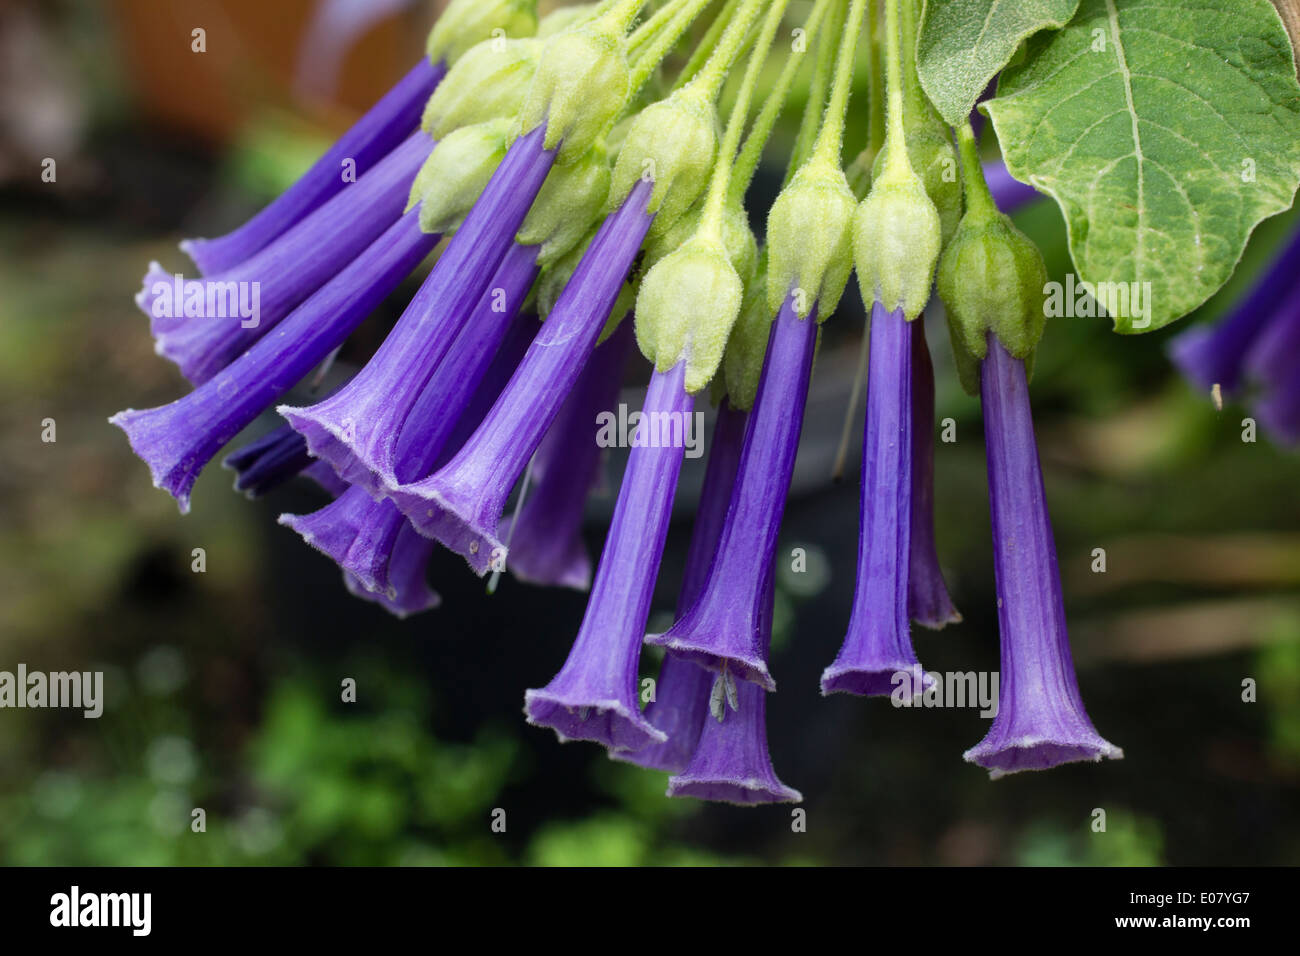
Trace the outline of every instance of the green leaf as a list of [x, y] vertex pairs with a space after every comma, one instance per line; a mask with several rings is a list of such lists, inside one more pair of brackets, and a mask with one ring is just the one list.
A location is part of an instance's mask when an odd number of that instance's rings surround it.
[[1022, 41], [1043, 29], [1064, 27], [1075, 13], [1081, 0], [927, 0], [917, 43], [917, 69], [924, 90], [949, 125], [958, 126], [966, 120], [979, 96], [994, 76], [1005, 67]]
[[1055, 197], [1066, 218], [1071, 256], [1081, 278], [1088, 283], [1114, 283], [1110, 290], [1143, 292], [1143, 309], [1112, 315], [1117, 332], [1145, 332], [1165, 326], [1205, 302], [1231, 275], [1256, 224], [1290, 206], [1300, 180], [1300, 94], [1291, 47], [1280, 18], [1268, 0], [1218, 0], [1215, 6], [1178, 4], [1167, 0], [1083, 0], [1078, 15], [1063, 31], [1030, 40], [1024, 61], [1002, 73], [997, 98], [986, 104], [1012, 175]]

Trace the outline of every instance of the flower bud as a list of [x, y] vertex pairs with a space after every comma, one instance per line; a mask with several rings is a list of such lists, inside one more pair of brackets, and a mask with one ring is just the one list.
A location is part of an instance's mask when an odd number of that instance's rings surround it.
[[458, 60], [428, 100], [422, 119], [422, 129], [437, 141], [458, 128], [496, 118], [512, 118], [518, 113], [535, 71], [544, 43], [532, 38], [503, 40], [490, 39], [473, 46]]
[[979, 362], [987, 355], [987, 331], [992, 331], [1012, 357], [1030, 362], [1045, 325], [1044, 288], [1047, 278], [1045, 265], [1039, 248], [1003, 214], [969, 213], [962, 219], [938, 266], [937, 289], [947, 309], [951, 336], [963, 387], [971, 394], [979, 393]]
[[559, 149], [557, 161], [564, 164], [585, 154], [597, 138], [605, 134], [623, 108], [630, 92], [631, 76], [624, 36], [618, 25], [602, 18], [581, 23], [548, 39], [519, 115], [518, 132], [526, 133], [546, 124], [545, 149]]
[[[723, 207], [722, 220], [722, 242], [731, 264], [747, 288], [754, 277], [758, 263], [758, 246], [745, 210], [740, 203], [728, 201]], [[700, 200], [663, 234], [647, 243], [644, 267], [649, 268], [691, 239], [698, 229], [703, 209], [703, 200]]]
[[650, 233], [653, 238], [667, 233], [692, 206], [707, 186], [714, 162], [718, 139], [718, 120], [712, 100], [689, 86], [642, 110], [626, 134], [615, 165], [609, 205], [617, 208], [640, 179], [654, 182], [648, 209], [656, 215]]
[[429, 35], [427, 49], [429, 59], [435, 64], [444, 60], [450, 67], [472, 47], [487, 39], [502, 43], [506, 38], [532, 37], [537, 31], [537, 0], [452, 0], [438, 19]]
[[747, 284], [741, 310], [729, 337], [723, 361], [723, 376], [728, 403], [737, 410], [746, 411], [752, 408], [756, 397], [765, 358], [773, 316], [768, 304], [765, 262], [756, 268], [753, 280]]
[[547, 39], [570, 28], [576, 26], [591, 17], [601, 4], [594, 2], [570, 5], [557, 8], [539, 20], [536, 36], [540, 39]]
[[941, 248], [951, 239], [961, 218], [963, 193], [959, 173], [960, 169], [955, 148], [946, 127], [939, 119], [939, 126], [929, 123], [919, 123], [907, 133], [907, 150], [911, 164], [923, 183], [926, 192], [938, 212], [941, 229]]
[[822, 320], [833, 312], [842, 294], [852, 267], [852, 223], [857, 202], [844, 174], [838, 167], [815, 160], [801, 167], [773, 204], [768, 219], [767, 232], [769, 259], [767, 291], [769, 312], [774, 316], [791, 292], [795, 292], [795, 312], [801, 318], [806, 318], [816, 302]]
[[407, 211], [420, 203], [419, 226], [426, 233], [449, 233], [457, 229], [479, 197], [508, 150], [512, 120], [497, 119], [457, 129], [439, 142], [421, 168], [412, 184]]
[[919, 176], [909, 168], [894, 167], [877, 176], [867, 197], [856, 210], [853, 225], [853, 250], [862, 296], [867, 303], [878, 302], [889, 312], [902, 308], [908, 321], [916, 318], [929, 300], [935, 267], [941, 249], [941, 219]]
[[544, 267], [558, 260], [581, 242], [601, 213], [609, 191], [611, 175], [607, 153], [603, 142], [597, 141], [585, 156], [572, 163], [553, 166], [516, 237], [522, 245], [540, 245], [537, 262]]
[[743, 287], [721, 241], [698, 235], [654, 265], [644, 277], [636, 302], [636, 335], [641, 350], [661, 372], [672, 368], [681, 361], [686, 361], [685, 389], [692, 393], [699, 391], [711, 380], [721, 361], [732, 326], [740, 310]]

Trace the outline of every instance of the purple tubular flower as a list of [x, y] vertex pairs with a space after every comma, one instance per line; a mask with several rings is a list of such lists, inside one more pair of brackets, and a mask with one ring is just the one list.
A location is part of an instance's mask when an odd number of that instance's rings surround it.
[[354, 184], [322, 205], [252, 257], [210, 278], [185, 280], [166, 274], [156, 262], [151, 264], [135, 302], [149, 316], [158, 354], [176, 363], [184, 376], [197, 386], [212, 377], [265, 334], [401, 218], [413, 177], [433, 146], [432, 139], [416, 131]]
[[438, 607], [442, 598], [427, 584], [427, 565], [435, 544], [417, 533], [408, 522], [403, 521], [392, 547], [388, 563], [389, 586], [386, 590], [368, 590], [358, 578], [348, 572], [344, 573], [345, 587], [355, 596], [378, 604], [390, 613], [399, 618]]
[[763, 586], [770, 572], [799, 440], [818, 328], [815, 308], [805, 320], [797, 317], [792, 296], [787, 298], [772, 325], [763, 369], [747, 429], [730, 503], [704, 587], [699, 595], [665, 634], [647, 636], [647, 643], [664, 646], [670, 654], [688, 659], [711, 671], [730, 672], [769, 691], [776, 688], [767, 666], [767, 648], [760, 623], [763, 613]]
[[[708, 710], [710, 692], [716, 675], [693, 662], [667, 653], [662, 663], [654, 698], [643, 711], [646, 720], [666, 735], [667, 739], [639, 751], [612, 753], [614, 758], [648, 768], [674, 773], [684, 771], [695, 751]], [[691, 607], [704, 587], [725, 520], [739, 464], [748, 414], [732, 408], [725, 398], [718, 408], [707, 465], [688, 551], [678, 605], [679, 613]]]
[[[282, 515], [278, 522], [298, 532], [308, 543], [340, 565], [351, 585], [376, 593], [389, 609], [404, 608], [407, 613], [427, 607], [425, 590], [417, 587], [435, 543], [419, 535], [390, 499], [374, 498], [361, 485], [351, 485], [332, 503], [308, 515]], [[462, 441], [477, 425], [515, 367], [523, 349], [517, 341], [509, 341], [485, 370], [475, 372], [470, 386], [471, 394], [456, 407], [454, 429], [450, 429], [452, 442]], [[458, 443], [443, 450], [444, 439], [424, 450], [430, 467], [449, 458]], [[426, 547], [409, 540], [408, 530], [427, 543]], [[520, 324], [527, 333], [536, 323], [529, 321]]]
[[1079, 693], [1068, 640], [1057, 559], [1035, 440], [1024, 364], [1008, 354], [991, 334], [981, 374], [981, 397], [984, 416], [1001, 647], [999, 710], [985, 739], [964, 754], [966, 760], [990, 770], [993, 778], [1023, 770], [1043, 769], [1069, 762], [1123, 757], [1122, 751], [1099, 736], [1088, 718]]
[[[802, 794], [779, 781], [772, 764], [766, 736], [766, 691], [753, 682], [741, 681], [736, 688], [736, 709], [732, 712], [728, 703], [723, 703], [722, 720], [705, 719], [696, 749], [686, 768], [669, 779], [667, 793], [669, 797], [689, 797], [748, 806], [802, 800]], [[775, 587], [771, 562], [762, 588], [761, 611], [757, 624], [765, 644], [770, 643]]]
[[529, 465], [529, 489], [521, 507], [502, 525], [501, 536], [509, 548], [509, 569], [519, 580], [543, 586], [561, 586], [586, 591], [591, 585], [592, 564], [581, 533], [587, 495], [600, 477], [601, 450], [595, 439], [597, 416], [615, 405], [633, 338], [633, 323], [627, 316], [607, 341], [596, 348]]
[[480, 197], [392, 331], [365, 367], [340, 392], [308, 408], [280, 407], [280, 412], [304, 435], [314, 456], [330, 462], [341, 476], [357, 482], [361, 470], [375, 474], [380, 484], [395, 484], [393, 454], [400, 429], [422, 391], [488, 287], [554, 161], [554, 152], [543, 149], [544, 128], [539, 129], [514, 142]]
[[373, 500], [363, 487], [352, 485], [329, 505], [307, 515], [282, 514], [278, 522], [299, 533], [307, 543], [335, 561], [350, 576], [356, 579], [367, 591], [389, 592], [388, 565], [398, 533], [406, 521], [389, 500]]
[[1300, 285], [1280, 308], [1268, 327], [1260, 335], [1246, 362], [1248, 376], [1259, 389], [1253, 403], [1253, 409], [1261, 424], [1275, 441], [1290, 445], [1300, 443], [1300, 375], [1295, 371], [1300, 365]]
[[1038, 199], [1042, 198], [1042, 194], [1032, 187], [1013, 178], [1004, 164], [1000, 159], [983, 163], [983, 171], [986, 182], [1000, 211], [1009, 214]]
[[[685, 447], [634, 443], [584, 618], [565, 665], [547, 687], [525, 692], [525, 713], [529, 723], [553, 728], [561, 740], [578, 739], [597, 741], [610, 750], [636, 750], [665, 739], [664, 734], [646, 721], [640, 711], [637, 693], [638, 661]], [[684, 391], [685, 361], [666, 372], [654, 372], [644, 401], [644, 412], [684, 418], [692, 413], [693, 397]]]
[[[400, 430], [393, 454], [395, 486], [427, 477], [506, 337], [537, 275], [537, 248], [514, 244], [510, 247], [472, 314], [416, 400]], [[537, 321], [531, 317], [527, 324], [530, 331], [536, 331]], [[502, 380], [491, 395], [494, 400], [504, 384]]]
[[218, 450], [326, 357], [432, 249], [439, 238], [420, 232], [417, 209], [413, 209], [356, 259], [294, 311], [279, 327], [212, 379], [179, 400], [154, 409], [122, 411], [109, 420], [124, 430], [135, 453], [150, 466], [155, 486], [175, 496], [182, 513], [188, 512], [190, 492], [197, 475]]
[[291, 187], [243, 226], [220, 238], [185, 240], [180, 246], [204, 275], [224, 272], [261, 250], [345, 187], [340, 171], [345, 160], [354, 160], [357, 172], [362, 175], [418, 128], [425, 102], [446, 73], [446, 64], [433, 65], [423, 58], [350, 129]]
[[1279, 302], [1289, 297], [1289, 304], [1283, 304], [1280, 311], [1300, 312], [1300, 295], [1291, 292], [1300, 268], [1300, 229], [1296, 231], [1275, 260], [1241, 303], [1228, 317], [1211, 326], [1197, 326], [1171, 340], [1169, 350], [1170, 358], [1183, 374], [1199, 387], [1208, 392], [1218, 383], [1223, 394], [1233, 394], [1240, 388], [1246, 375], [1246, 361], [1263, 330], [1271, 324], [1279, 309]]
[[223, 460], [222, 466], [236, 471], [235, 490], [242, 491], [250, 498], [258, 498], [284, 483], [311, 465], [313, 460], [307, 450], [305, 441], [287, 425], [283, 425], [231, 453]]
[[913, 324], [905, 320], [901, 310], [889, 312], [878, 302], [872, 305], [867, 407], [861, 485], [861, 516], [855, 596], [847, 636], [833, 664], [824, 671], [821, 681], [822, 694], [842, 692], [864, 695], [890, 695], [897, 672], [915, 672], [919, 665], [910, 640], [908, 604], [912, 502], [912, 388]]
[[934, 422], [935, 387], [932, 363], [923, 325], [912, 332], [912, 493], [908, 605], [910, 618], [925, 627], [937, 629], [962, 620], [949, 595], [937, 555], [934, 525]]
[[645, 211], [652, 184], [640, 182], [619, 209], [606, 218], [513, 377], [477, 431], [450, 462], [427, 479], [390, 491], [394, 500], [421, 532], [465, 557], [480, 576], [507, 556], [497, 528], [506, 500], [586, 363], [654, 216]]

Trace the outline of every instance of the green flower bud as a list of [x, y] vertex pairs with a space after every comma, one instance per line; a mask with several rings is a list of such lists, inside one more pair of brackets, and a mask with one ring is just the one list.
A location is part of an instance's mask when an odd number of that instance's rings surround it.
[[1029, 363], [1045, 325], [1044, 289], [1048, 277], [1041, 252], [1004, 214], [966, 214], [939, 262], [937, 289], [947, 309], [951, 335], [963, 387], [971, 394], [979, 393], [979, 362], [987, 353], [987, 332], [992, 331], [1010, 354]]
[[802, 166], [777, 198], [770, 210], [767, 227], [769, 261], [767, 289], [769, 309], [774, 316], [789, 294], [794, 293], [796, 315], [806, 318], [815, 302], [819, 304], [819, 320], [823, 321], [837, 306], [852, 268], [852, 223], [857, 201], [842, 170], [835, 166], [815, 160]]
[[[722, 242], [732, 266], [747, 288], [752, 281], [758, 265], [758, 246], [745, 210], [739, 203], [729, 201], [724, 205], [722, 223]], [[645, 265], [648, 269], [691, 239], [698, 229], [703, 209], [703, 200], [699, 201], [665, 233], [647, 243]]]
[[635, 304], [636, 333], [639, 346], [659, 371], [667, 371], [684, 359], [686, 363], [685, 390], [694, 393], [705, 387], [718, 369], [734, 322], [740, 310], [744, 288], [721, 241], [698, 235], [654, 265], [645, 275]]
[[935, 267], [941, 248], [941, 219], [919, 176], [904, 164], [885, 169], [877, 176], [867, 197], [856, 210], [853, 225], [853, 247], [859, 283], [864, 301], [877, 301], [890, 311], [902, 308], [907, 319], [917, 318], [930, 297]]
[[952, 237], [961, 218], [963, 194], [956, 151], [946, 127], [941, 122], [938, 127], [928, 123], [918, 125], [907, 133], [908, 154], [912, 165], [924, 184], [925, 190], [938, 213], [941, 227], [941, 242], [944, 246]]
[[615, 165], [609, 203], [612, 209], [621, 204], [640, 179], [653, 181], [654, 185], [647, 209], [657, 216], [651, 226], [651, 236], [662, 236], [683, 216], [706, 188], [711, 174], [719, 136], [716, 110], [711, 99], [692, 87], [687, 86], [641, 111], [627, 133]]
[[422, 129], [438, 141], [459, 127], [503, 117], [513, 118], [518, 112], [536, 69], [543, 45], [540, 40], [525, 38], [500, 41], [486, 40], [472, 47], [454, 65], [427, 102], [422, 121]]
[[522, 135], [546, 124], [545, 148], [559, 148], [558, 161], [565, 164], [586, 153], [597, 139], [605, 134], [623, 108], [630, 92], [631, 74], [623, 33], [618, 26], [602, 18], [583, 22], [546, 40], [536, 72], [520, 111], [518, 130]]
[[723, 361], [723, 377], [726, 394], [732, 407], [742, 410], [750, 410], [755, 400], [761, 375], [774, 314], [769, 307], [767, 297], [766, 262], [757, 267], [753, 281], [747, 283], [741, 310], [729, 337]]
[[581, 23], [591, 18], [601, 4], [598, 3], [585, 3], [559, 7], [540, 19], [536, 33], [538, 39], [547, 39]]
[[456, 130], [439, 142], [423, 165], [413, 181], [407, 211], [420, 203], [420, 228], [427, 233], [450, 233], [458, 228], [480, 195], [506, 153], [510, 140], [512, 121], [508, 119], [495, 119]]
[[545, 266], [559, 259], [581, 242], [602, 211], [609, 191], [611, 175], [607, 153], [603, 143], [598, 140], [585, 156], [573, 163], [554, 166], [544, 182], [517, 235], [517, 241], [523, 245], [539, 245], [538, 264]]
[[472, 47], [488, 39], [501, 43], [507, 38], [532, 37], [537, 31], [537, 0], [452, 0], [438, 19], [428, 37], [427, 50], [430, 61], [435, 64], [444, 59], [450, 67]]

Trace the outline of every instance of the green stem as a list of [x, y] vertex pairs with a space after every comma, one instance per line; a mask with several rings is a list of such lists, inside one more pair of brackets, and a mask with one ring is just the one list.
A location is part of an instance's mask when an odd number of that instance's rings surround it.
[[904, 107], [900, 35], [899, 0], [884, 0], [885, 8], [886, 52], [886, 86], [887, 90], [886, 133], [884, 147], [886, 151], [886, 171], [896, 174], [911, 171], [910, 162], [907, 155], [904, 125]]
[[983, 173], [977, 145], [973, 130], [968, 121], [956, 129], [959, 153], [962, 161], [963, 183], [968, 217], [973, 216], [977, 219], [989, 219], [999, 216], [999, 211], [989, 189]]
[[628, 55], [630, 59], [638, 56], [644, 46], [654, 39], [669, 21], [676, 17], [682, 7], [688, 4], [691, 0], [670, 0], [639, 25], [635, 27], [628, 37]]
[[[794, 78], [804, 59], [803, 53], [792, 53], [787, 58], [779, 78], [765, 101], [763, 107], [746, 137], [733, 169], [728, 198], [731, 202], [742, 202], [759, 163], [765, 146], [788, 97]], [[822, 23], [835, 0], [817, 0], [804, 26], [805, 49], [814, 43]]]
[[925, 96], [920, 84], [915, 58], [917, 31], [915, 0], [902, 0], [901, 15], [901, 29], [903, 49], [903, 64], [904, 92], [906, 105], [914, 120], [919, 119], [927, 103]]
[[723, 31], [732, 18], [741, 0], [726, 0], [725, 4], [699, 42], [673, 86], [674, 90], [686, 84], [698, 73], [716, 46]]
[[720, 41], [701, 70], [690, 82], [710, 101], [715, 100], [735, 60], [745, 46], [750, 27], [768, 0], [742, 0], [734, 18], [728, 23]]
[[868, 47], [869, 51], [868, 70], [869, 115], [868, 120], [868, 145], [872, 161], [882, 148], [885, 136], [885, 112], [884, 89], [879, 42], [880, 38], [879, 15], [879, 8], [877, 0], [869, 0], [867, 17], [868, 29]]
[[772, 0], [750, 56], [730, 114], [718, 156], [718, 161], [713, 170], [699, 228], [699, 233], [721, 238], [722, 214], [741, 136], [745, 127], [754, 90], [776, 33], [784, 15], [789, 0]]
[[823, 35], [818, 47], [817, 58], [805, 110], [787, 168], [785, 179], [785, 185], [810, 156], [821, 119], [826, 93], [834, 63], [835, 44], [833, 39], [843, 22], [844, 0], [836, 0], [827, 22], [828, 29]]
[[608, 4], [602, 6], [596, 16], [621, 34], [626, 34], [647, 0], [611, 0]]
[[679, 41], [681, 37], [698, 16], [714, 0], [681, 0], [680, 5], [671, 3], [662, 9], [676, 8], [674, 14], [665, 24], [660, 26], [654, 36], [645, 42], [644, 48], [637, 53], [632, 70], [629, 102], [636, 96], [663, 60]]
[[846, 112], [851, 91], [855, 60], [857, 39], [860, 33], [867, 0], [851, 0], [838, 55], [835, 78], [822, 126], [814, 151], [814, 159], [831, 164], [838, 168], [840, 164]]

